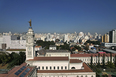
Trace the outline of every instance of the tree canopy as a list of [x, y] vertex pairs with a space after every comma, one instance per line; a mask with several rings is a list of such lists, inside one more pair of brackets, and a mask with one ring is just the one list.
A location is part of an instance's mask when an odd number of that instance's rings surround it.
[[54, 41], [47, 41], [39, 40], [35, 42], [37, 43], [36, 44], [39, 46], [45, 47], [45, 49], [48, 49], [50, 45], [55, 45]]
[[0, 56], [0, 65], [2, 62], [2, 65], [4, 65], [8, 63], [8, 68], [10, 68], [14, 66], [15, 65], [19, 65], [23, 63], [25, 61], [26, 57], [25, 52], [19, 52], [19, 54], [18, 54], [14, 52], [10, 53], [12, 54], [5, 54], [5, 53], [1, 55]]
[[100, 45], [100, 41], [93, 41], [87, 40], [85, 43], [85, 44], [90, 43], [97, 45]]

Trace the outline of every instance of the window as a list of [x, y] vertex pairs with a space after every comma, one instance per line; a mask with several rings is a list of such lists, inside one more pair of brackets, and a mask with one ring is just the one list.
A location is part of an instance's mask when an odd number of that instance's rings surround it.
[[51, 65], [50, 68], [51, 69], [52, 69]]
[[70, 68], [73, 69], [75, 69], [75, 67]]
[[48, 69], [48, 67], [45, 68]]
[[66, 65], [65, 68], [66, 69], [67, 69]]
[[59, 69], [59, 66], [56, 68]]
[[63, 69], [63, 66], [61, 66], [61, 69]]
[[44, 69], [44, 67], [41, 68]]
[[55, 70], [55, 65], [54, 68]]
[[37, 68], [40, 69], [40, 66]]

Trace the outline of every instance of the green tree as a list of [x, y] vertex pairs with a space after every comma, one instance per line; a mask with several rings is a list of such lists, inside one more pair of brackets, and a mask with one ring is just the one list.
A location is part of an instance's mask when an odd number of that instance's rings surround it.
[[85, 50], [87, 50], [88, 52], [89, 49], [86, 45]]
[[0, 58], [2, 62], [3, 65], [7, 63], [8, 63], [11, 58], [9, 55], [3, 54], [2, 54]]
[[19, 52], [20, 58], [20, 63], [21, 61], [20, 65], [21, 64], [25, 61], [26, 57], [25, 52]]
[[114, 60], [115, 58], [114, 64], [116, 68], [116, 54], [115, 56]]
[[81, 51], [81, 47], [75, 45], [74, 47], [77, 49], [79, 50], [77, 51]]
[[7, 68], [10, 68], [16, 65], [20, 65], [21, 64], [25, 61], [26, 57], [25, 52], [19, 52], [19, 54], [13, 52], [10, 54], [11, 58], [11, 62], [9, 63]]
[[102, 60], [103, 64], [103, 67], [105, 67], [105, 54], [103, 54], [103, 62]]
[[72, 48], [72, 51], [75, 51], [75, 48]]
[[112, 62], [112, 53], [110, 53], [110, 62]]
[[57, 39], [56, 38], [55, 42], [59, 42], [61, 40]]
[[97, 67], [100, 67], [100, 53], [98, 53], [98, 62]]
[[100, 45], [100, 41], [93, 41], [87, 40], [85, 44], [90, 43], [97, 45]]
[[93, 55], [91, 55], [91, 63], [90, 63], [92, 67], [93, 63]]
[[50, 44], [51, 45], [55, 45], [54, 41], [45, 41], [40, 40], [36, 41], [36, 44], [39, 46], [45, 47], [45, 49], [49, 49]]
[[101, 76], [103, 77], [108, 77], [108, 75], [106, 74], [104, 75]]
[[57, 50], [61, 49], [60, 48], [60, 46], [56, 46]]
[[113, 63], [110, 61], [108, 61], [107, 64], [108, 67], [113, 68], [115, 67]]

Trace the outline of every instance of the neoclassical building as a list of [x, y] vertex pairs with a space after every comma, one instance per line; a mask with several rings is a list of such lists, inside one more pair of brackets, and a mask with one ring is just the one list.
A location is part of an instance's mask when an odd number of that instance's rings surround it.
[[96, 77], [96, 73], [91, 70], [82, 60], [76, 59], [71, 58], [70, 53], [71, 52], [59, 50], [53, 50], [45, 51], [47, 52], [43, 55], [37, 55], [37, 57], [34, 48], [35, 50], [34, 46], [35, 48], [34, 41], [34, 31], [32, 29], [31, 24], [30, 22], [30, 26], [28, 31], [26, 35], [27, 35], [26, 44], [26, 63], [30, 66], [36, 66], [37, 68], [37, 77]]

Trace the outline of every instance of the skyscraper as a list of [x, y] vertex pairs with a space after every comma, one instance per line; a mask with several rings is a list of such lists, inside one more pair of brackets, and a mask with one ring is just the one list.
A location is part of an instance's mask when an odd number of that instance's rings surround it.
[[113, 29], [115, 30], [109, 31], [109, 42], [112, 43], [116, 43], [116, 29]]

